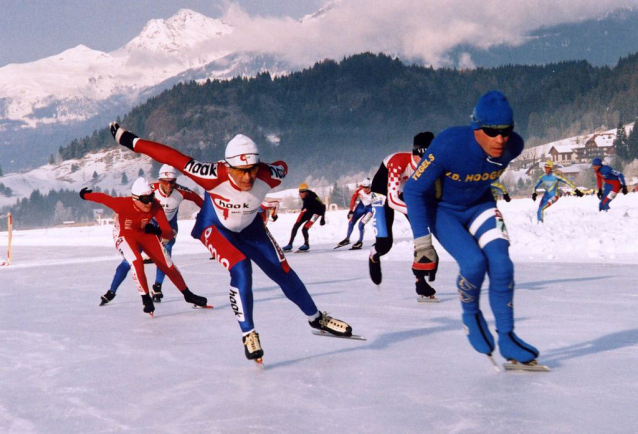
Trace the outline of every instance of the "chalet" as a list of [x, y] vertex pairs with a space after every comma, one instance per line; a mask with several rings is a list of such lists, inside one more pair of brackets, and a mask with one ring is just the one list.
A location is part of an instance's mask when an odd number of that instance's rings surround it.
[[574, 146], [566, 145], [555, 145], [557, 146], [552, 146], [548, 153], [551, 160], [555, 163], [573, 163], [577, 160], [578, 156], [576, 152]]
[[595, 158], [602, 158], [615, 154], [615, 148], [614, 144], [615, 134], [611, 133], [604, 133], [600, 134], [596, 133], [584, 144], [586, 145], [574, 149], [577, 155], [578, 161], [588, 162]]

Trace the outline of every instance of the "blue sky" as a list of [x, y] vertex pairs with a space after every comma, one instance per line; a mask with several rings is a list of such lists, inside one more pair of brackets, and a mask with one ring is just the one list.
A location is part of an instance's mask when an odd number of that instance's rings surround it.
[[[4, 0], [0, 0], [0, 67], [10, 63], [23, 63], [53, 55], [82, 43], [93, 49], [107, 52], [119, 48], [138, 35], [149, 20], [158, 18], [167, 19], [180, 9], [187, 8], [215, 18], [222, 15], [228, 3], [220, 0]], [[237, 4], [248, 14], [276, 17], [288, 16], [297, 19], [320, 8], [323, 0], [240, 0], [231, 2]]]

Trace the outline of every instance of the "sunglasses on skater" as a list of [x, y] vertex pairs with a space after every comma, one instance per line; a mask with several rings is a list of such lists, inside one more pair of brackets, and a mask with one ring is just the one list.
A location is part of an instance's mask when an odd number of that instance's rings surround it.
[[154, 197], [154, 193], [150, 193], [152, 194], [142, 195], [132, 195], [133, 199], [140, 201], [143, 204], [149, 204], [153, 201]]
[[259, 170], [259, 166], [260, 165], [256, 164], [252, 166], [247, 168], [240, 168], [229, 165], [229, 168], [236, 173], [240, 174], [251, 173], [255, 173]]
[[176, 184], [176, 179], [160, 179], [159, 181], [162, 183], [172, 185]]
[[507, 137], [513, 132], [514, 126], [510, 125], [511, 126], [485, 127], [481, 127], [483, 132], [490, 137], [496, 137], [500, 135], [503, 137]]

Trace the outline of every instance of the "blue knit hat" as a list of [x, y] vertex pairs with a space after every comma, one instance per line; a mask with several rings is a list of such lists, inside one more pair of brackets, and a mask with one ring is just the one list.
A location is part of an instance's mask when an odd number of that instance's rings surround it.
[[513, 112], [504, 94], [498, 91], [490, 91], [480, 98], [475, 107], [471, 117], [471, 126], [475, 131], [483, 127], [502, 128], [514, 125], [513, 116]]
[[602, 166], [602, 160], [599, 158], [594, 158], [592, 161], [592, 166]]

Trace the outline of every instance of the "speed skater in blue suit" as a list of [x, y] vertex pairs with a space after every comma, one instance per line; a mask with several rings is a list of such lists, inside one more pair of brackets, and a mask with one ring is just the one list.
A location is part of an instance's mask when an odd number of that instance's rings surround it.
[[460, 268], [457, 284], [463, 311], [462, 318], [470, 343], [476, 351], [491, 356], [495, 348], [495, 343], [479, 305], [480, 292], [486, 273], [489, 277], [489, 301], [495, 320], [500, 353], [505, 359], [525, 363], [534, 362], [540, 352], [514, 334], [513, 296], [514, 290], [514, 267], [509, 255], [509, 239], [504, 221], [496, 205], [490, 185], [500, 177], [510, 162], [520, 154], [525, 146], [523, 140], [514, 130], [513, 112], [506, 98], [501, 92], [491, 91], [480, 98], [473, 111], [471, 126], [452, 127], [441, 132], [431, 144], [414, 173], [404, 187], [404, 198], [414, 236], [414, 256], [413, 271], [416, 276], [427, 276], [430, 281], [434, 281], [438, 266], [438, 256], [432, 242], [432, 234], [458, 263]]

